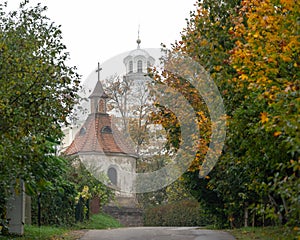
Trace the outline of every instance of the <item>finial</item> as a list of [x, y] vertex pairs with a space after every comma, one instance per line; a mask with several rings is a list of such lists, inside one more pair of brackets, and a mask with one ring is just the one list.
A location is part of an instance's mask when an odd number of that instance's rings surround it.
[[138, 45], [137, 48], [140, 49], [140, 42], [141, 44], [140, 35], [140, 25], [138, 25], [138, 37], [137, 41], [136, 41]]

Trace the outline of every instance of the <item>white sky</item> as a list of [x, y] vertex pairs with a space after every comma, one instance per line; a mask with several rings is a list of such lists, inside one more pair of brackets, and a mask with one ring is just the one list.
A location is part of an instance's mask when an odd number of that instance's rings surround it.
[[[47, 16], [58, 25], [62, 25], [63, 41], [71, 55], [71, 65], [76, 65], [84, 81], [97, 66], [97, 62], [102, 63], [119, 54], [136, 48], [136, 44], [138, 25], [140, 25], [140, 37], [142, 41], [141, 48], [160, 48], [160, 44], [164, 43], [168, 46], [176, 40], [180, 40], [180, 33], [186, 25], [186, 18], [189, 18], [189, 12], [195, 9], [194, 4], [197, 0], [84, 0], [31, 0], [31, 5], [40, 2], [48, 7]], [[19, 0], [9, 0], [8, 3], [9, 8], [17, 9]]]

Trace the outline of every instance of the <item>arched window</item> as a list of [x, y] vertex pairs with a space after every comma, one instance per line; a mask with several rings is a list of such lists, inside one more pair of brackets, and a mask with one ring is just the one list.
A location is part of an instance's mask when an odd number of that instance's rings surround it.
[[150, 61], [147, 61], [147, 68], [150, 68], [151, 66], [151, 65]]
[[129, 63], [129, 73], [132, 73], [133, 71], [133, 62], [131, 60]]
[[106, 111], [105, 107], [106, 103], [105, 105], [105, 100], [104, 99], [100, 99], [98, 103], [98, 112], [103, 113], [107, 112]]
[[112, 133], [112, 130], [110, 126], [104, 126], [101, 130], [102, 133]]
[[137, 63], [137, 72], [140, 72], [138, 73], [142, 72], [143, 68], [143, 64], [141, 60], [140, 59]]
[[113, 185], [117, 185], [117, 172], [115, 168], [114, 167], [110, 167], [108, 170], [107, 174], [110, 181]]

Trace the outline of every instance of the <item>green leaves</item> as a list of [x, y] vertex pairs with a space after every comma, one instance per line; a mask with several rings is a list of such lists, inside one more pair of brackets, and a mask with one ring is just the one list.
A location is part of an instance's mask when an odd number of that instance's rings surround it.
[[[29, 193], [33, 194], [46, 189], [53, 189], [54, 179], [59, 180], [59, 175], [64, 172], [64, 164], [59, 158], [55, 157], [55, 152], [53, 144], [46, 140], [50, 138], [58, 141], [62, 136], [61, 126], [67, 123], [68, 116], [78, 100], [77, 93], [79, 89], [79, 76], [73, 67], [66, 66], [65, 62], [69, 57], [69, 53], [65, 52], [66, 47], [62, 42], [61, 30], [44, 15], [46, 8], [39, 4], [34, 7], [28, 7], [28, 1], [23, 1], [18, 10], [8, 13], [5, 4], [0, 4], [0, 126], [0, 178], [2, 186], [9, 186], [16, 177], [25, 181]], [[69, 79], [63, 81], [60, 79]], [[8, 191], [4, 194], [7, 196]]]

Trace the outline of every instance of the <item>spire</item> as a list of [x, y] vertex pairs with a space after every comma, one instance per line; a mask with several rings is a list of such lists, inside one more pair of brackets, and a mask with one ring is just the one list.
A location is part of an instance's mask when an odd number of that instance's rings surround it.
[[140, 49], [140, 45], [141, 41], [140, 38], [140, 24], [138, 27], [138, 37], [137, 41], [136, 41], [138, 45], [137, 48], [138, 49]]
[[98, 74], [98, 79], [95, 87], [92, 93], [89, 97], [91, 99], [90, 103], [91, 109], [91, 113], [106, 113], [106, 103], [108, 96], [105, 92], [102, 86], [100, 79], [100, 71], [103, 69], [99, 66], [101, 65], [98, 63], [98, 67], [96, 71]]
[[108, 98], [108, 97], [104, 90], [100, 81], [97, 81], [96, 85], [92, 93], [89, 97], [90, 98], [96, 97], [99, 98]]
[[101, 68], [99, 61], [98, 63], [97, 70], [94, 72], [98, 73], [98, 77], [96, 85], [92, 93], [89, 97], [89, 98], [98, 97], [107, 98], [107, 96], [103, 89], [100, 78], [100, 71], [102, 70], [102, 66]]

